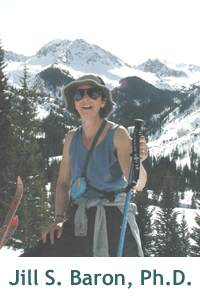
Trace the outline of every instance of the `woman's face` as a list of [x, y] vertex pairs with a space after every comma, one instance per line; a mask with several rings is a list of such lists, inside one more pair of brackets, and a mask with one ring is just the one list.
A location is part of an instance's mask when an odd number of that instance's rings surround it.
[[[79, 101], [76, 101], [75, 99], [75, 107], [78, 112], [79, 113], [81, 118], [92, 118], [101, 116], [99, 115], [100, 109], [104, 107], [106, 103], [106, 99], [104, 100], [102, 100], [102, 95], [100, 95], [97, 99], [93, 99], [89, 97], [88, 93], [85, 91], [83, 98]], [[76, 89], [88, 90], [86, 89], [94, 88], [94, 86], [90, 85], [82, 85], [84, 86], [80, 86]]]

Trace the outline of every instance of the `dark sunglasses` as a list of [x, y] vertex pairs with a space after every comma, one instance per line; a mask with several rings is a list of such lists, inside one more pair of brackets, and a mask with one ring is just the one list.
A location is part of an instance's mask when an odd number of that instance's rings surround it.
[[76, 101], [79, 101], [84, 97], [85, 93], [86, 92], [89, 97], [94, 100], [98, 99], [102, 93], [98, 88], [94, 87], [93, 88], [83, 89], [76, 89], [73, 95], [73, 99]]

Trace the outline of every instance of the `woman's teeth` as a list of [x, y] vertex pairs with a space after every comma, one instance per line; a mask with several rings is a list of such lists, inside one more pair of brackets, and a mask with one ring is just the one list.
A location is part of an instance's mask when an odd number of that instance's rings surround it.
[[83, 109], [91, 109], [93, 107], [91, 106], [83, 106]]

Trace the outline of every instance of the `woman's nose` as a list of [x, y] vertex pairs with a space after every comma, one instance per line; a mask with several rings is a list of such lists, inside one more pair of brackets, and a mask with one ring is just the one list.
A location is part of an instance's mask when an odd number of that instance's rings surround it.
[[87, 89], [84, 90], [84, 95], [82, 99], [87, 99], [91, 97], [88, 96]]

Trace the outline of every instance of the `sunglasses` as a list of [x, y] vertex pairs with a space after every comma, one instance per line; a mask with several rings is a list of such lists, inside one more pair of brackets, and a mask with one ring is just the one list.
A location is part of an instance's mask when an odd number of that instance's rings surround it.
[[83, 89], [76, 89], [73, 95], [73, 99], [76, 101], [80, 101], [84, 96], [86, 92], [87, 94], [91, 99], [95, 100], [99, 98], [102, 93], [98, 88], [94, 87], [93, 88]]

